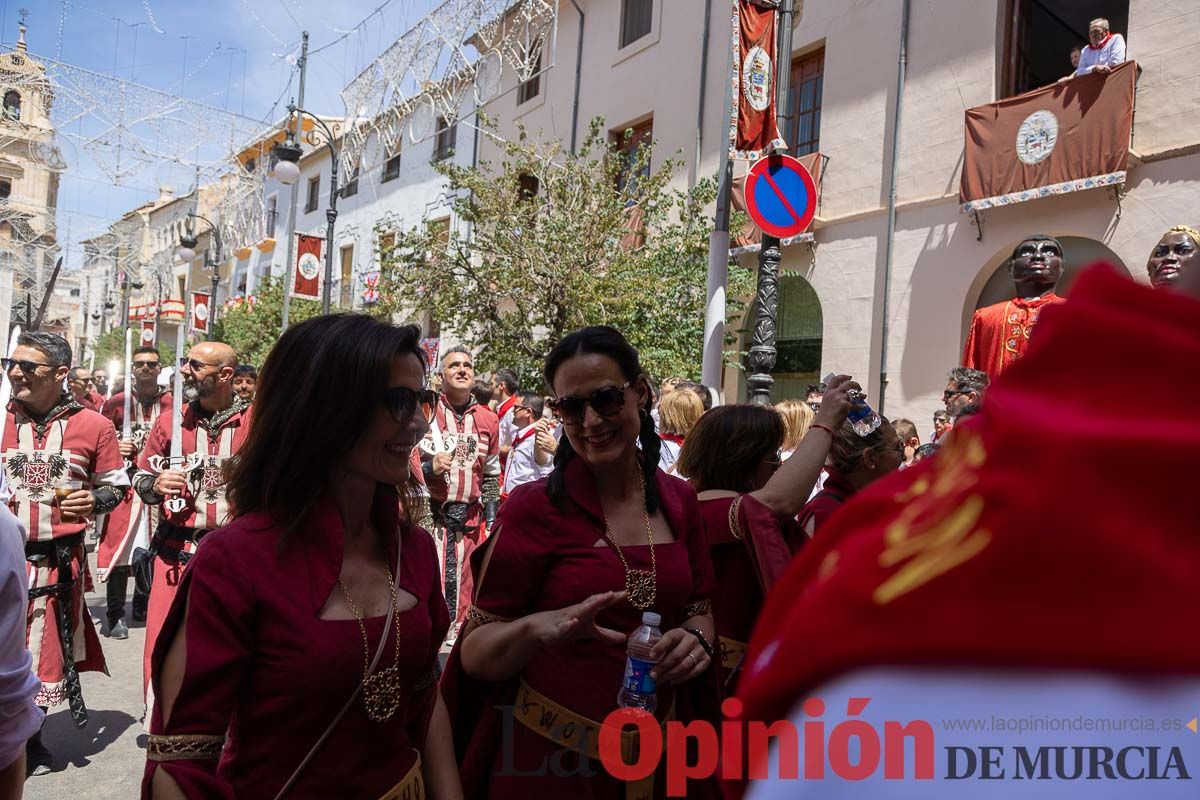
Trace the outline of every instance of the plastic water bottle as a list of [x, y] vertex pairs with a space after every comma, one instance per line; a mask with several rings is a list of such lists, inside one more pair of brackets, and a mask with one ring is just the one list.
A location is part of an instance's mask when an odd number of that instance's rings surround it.
[[[851, 392], [850, 397], [853, 403], [847, 415], [847, 420], [851, 425], [852, 429], [861, 437], [868, 436], [880, 427], [882, 421], [879, 415], [867, 404], [861, 392]], [[836, 374], [831, 372], [822, 380], [826, 385], [830, 384]]]
[[651, 650], [662, 637], [659, 627], [661, 620], [659, 614], [652, 612], [643, 612], [642, 625], [629, 636], [627, 647], [627, 657], [623, 682], [617, 698], [619, 707], [631, 707], [644, 709], [653, 715], [657, 707], [656, 682], [650, 673], [659, 661], [651, 656]]

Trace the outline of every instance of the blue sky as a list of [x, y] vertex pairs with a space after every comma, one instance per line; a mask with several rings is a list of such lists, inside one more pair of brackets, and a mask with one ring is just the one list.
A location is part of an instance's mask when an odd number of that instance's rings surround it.
[[[281, 118], [288, 98], [296, 93], [296, 84], [288, 85], [302, 30], [310, 31], [310, 56], [305, 106], [312, 112], [340, 116], [343, 110], [338, 91], [435, 4], [435, 0], [125, 0], [0, 0], [0, 42], [10, 46], [16, 41], [19, 8], [29, 9], [27, 42], [30, 52], [260, 120]], [[69, 169], [63, 178], [59, 201], [59, 237], [65, 241], [69, 221], [73, 241], [99, 232], [107, 222], [155, 195], [156, 176], [145, 173], [121, 187], [113, 187], [86, 155], [67, 149]], [[82, 263], [78, 247], [68, 254], [68, 267]]]

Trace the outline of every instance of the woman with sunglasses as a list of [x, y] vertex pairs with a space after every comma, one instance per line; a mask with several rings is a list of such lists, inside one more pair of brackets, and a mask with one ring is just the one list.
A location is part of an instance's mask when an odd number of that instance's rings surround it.
[[890, 421], [883, 417], [881, 426], [867, 436], [859, 436], [848, 422], [844, 422], [835, 429], [829, 455], [831, 464], [828, 475], [820, 492], [806, 504], [797, 520], [809, 538], [813, 536], [835, 511], [845, 504], [850, 497], [875, 481], [898, 469], [905, 459], [905, 449]]
[[408, 521], [406, 492], [413, 447], [425, 433], [434, 398], [425, 386], [426, 365], [416, 326], [395, 327], [359, 314], [317, 317], [289, 328], [268, 356], [257, 387], [255, 424], [230, 473], [228, 493], [237, 515], [231, 524], [208, 534], [188, 566], [154, 655], [153, 678], [157, 701], [151, 714], [143, 797], [234, 797], [461, 798], [448, 719], [436, 688], [437, 651], [449, 624], [432, 537]]
[[698, 493], [705, 535], [717, 577], [713, 604], [719, 643], [721, 680], [730, 691], [741, 668], [748, 641], [767, 593], [806, 539], [794, 517], [803, 508], [824, 465], [835, 431], [841, 427], [851, 404], [847, 393], [860, 387], [848, 377], [839, 375], [829, 384], [819, 413], [789, 459], [782, 461], [780, 449], [788, 431], [782, 415], [769, 407], [746, 404], [717, 407], [702, 416], [684, 443], [678, 466]]
[[[495, 533], [476, 557], [479, 579], [473, 605], [443, 681], [443, 691], [455, 714], [464, 790], [468, 796], [500, 800], [535, 797], [665, 797], [661, 779], [627, 785], [608, 774], [598, 759], [599, 724], [615, 709], [624, 674], [627, 636], [642, 624], [643, 611], [659, 613], [663, 638], [654, 648], [657, 718], [694, 719], [704, 699], [716, 710], [711, 654], [715, 635], [709, 599], [714, 581], [694, 492], [685, 483], [658, 470], [659, 442], [650, 414], [651, 390], [634, 348], [612, 327], [588, 327], [566, 336], [550, 353], [543, 369], [563, 431], [551, 476], [516, 488], [501, 508]], [[688, 797], [703, 796], [704, 786], [689, 787]]]

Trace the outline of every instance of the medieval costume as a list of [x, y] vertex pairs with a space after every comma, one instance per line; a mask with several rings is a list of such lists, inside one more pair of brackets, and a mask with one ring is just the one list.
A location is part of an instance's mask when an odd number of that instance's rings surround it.
[[800, 529], [810, 536], [814, 535], [834, 513], [844, 505], [856, 491], [855, 487], [839, 474], [831, 470], [823, 469], [824, 480], [819, 483], [819, 488], [815, 487], [813, 496], [801, 511], [797, 518]]
[[[591, 637], [545, 647], [518, 675], [497, 685], [471, 679], [462, 669], [456, 644], [443, 679], [443, 695], [450, 711], [465, 796], [496, 800], [579, 797], [611, 799], [665, 797], [660, 774], [657, 785], [624, 784], [610, 776], [598, 761], [598, 726], [616, 706], [625, 666], [625, 647]], [[657, 594], [652, 609], [661, 614], [664, 632], [710, 610], [714, 580], [695, 493], [685, 482], [655, 472], [662, 513], [676, 539], [668, 544], [616, 547], [606, 535], [604, 516], [589, 467], [578, 458], [565, 465], [567, 498], [560, 509], [549, 499], [545, 479], [518, 487], [500, 508], [487, 570], [469, 614], [469, 626], [514, 619], [579, 603], [594, 594], [626, 587], [628, 568], [652, 575]], [[703, 678], [678, 686], [658, 685], [656, 715], [661, 719], [716, 718], [715, 670], [709, 669]], [[597, 614], [597, 625], [629, 633], [641, 625], [642, 610], [626, 600]], [[562, 760], [567, 776], [535, 771], [563, 747], [577, 752]], [[697, 699], [709, 698], [712, 708], [698, 709]], [[482, 563], [482, 550], [472, 566]]]
[[[36, 703], [47, 708], [70, 698], [77, 722], [86, 719], [76, 671], [108, 671], [92, 619], [83, 598], [90, 579], [83, 537], [88, 520], [62, 521], [54, 488], [67, 480], [77, 480], [95, 495], [95, 514], [111, 513], [130, 486], [111, 423], [98, 413], [85, 409], [65, 393], [58, 404], [40, 419], [32, 418], [22, 404], [14, 400], [9, 406], [0, 457], [12, 495], [8, 505], [28, 531], [26, 550], [30, 596], [27, 620], [27, 641], [34, 660], [34, 670], [43, 683]], [[64, 637], [60, 632], [63, 624], [70, 625], [70, 636]], [[70, 659], [63, 659], [69, 649]]]
[[[395, 613], [389, 630], [384, 630], [385, 617], [324, 619], [319, 615], [331, 594], [337, 592], [343, 556], [343, 526], [337, 508], [330, 500], [318, 503], [299, 531], [289, 532], [286, 547], [280, 544], [285, 531], [264, 513], [250, 514], [207, 536], [181, 578], [179, 597], [166, 618], [154, 657], [155, 692], [160, 692], [160, 668], [186, 613], [186, 667], [167, 725], [158, 706], [152, 715], [142, 792], [147, 797], [155, 769], [166, 769], [187, 797], [274, 798], [327, 728], [330, 737], [299, 774], [288, 796], [299, 798], [422, 798], [420, 756], [436, 700], [437, 653], [450, 622], [436, 574], [437, 558], [431, 536], [401, 519], [396, 491], [379, 486], [372, 514], [376, 530], [389, 532], [384, 547], [390, 566], [399, 558], [399, 587], [417, 598], [415, 607]], [[335, 726], [329, 726], [364, 678], [364, 652], [375, 653], [383, 636], [387, 641], [372, 679], [385, 673], [392, 679], [364, 687]]]
[[[159, 506], [159, 522], [152, 536], [150, 549], [153, 556], [153, 575], [147, 619], [144, 658], [144, 686], [150, 686], [150, 659], [158, 633], [177, 590], [185, 567], [203, 536], [210, 530], [226, 523], [231, 515], [225, 496], [224, 464], [240, 449], [250, 430], [251, 406], [236, 396], [231, 406], [221, 412], [207, 413], [196, 400], [185, 406], [181, 424], [183, 466], [165, 463], [171, 449], [171, 414], [159, 414], [140, 453], [134, 487], [143, 503], [149, 506]], [[157, 474], [167, 468], [184, 470], [189, 485], [183, 496], [166, 501], [152, 489]]]
[[[420, 444], [422, 468], [430, 496], [431, 513], [436, 524], [435, 534], [439, 540], [439, 558], [444, 590], [452, 621], [456, 625], [462, 623], [471, 600], [473, 582], [468, 564], [471, 555], [486, 537], [485, 504], [494, 509], [499, 500], [499, 440], [497, 415], [485, 406], [472, 402], [462, 412], [456, 411], [441, 395], [429, 432]], [[432, 473], [432, 457], [437, 451], [452, 455], [451, 467], [440, 476]]]
[[808, 539], [792, 517], [778, 515], [752, 495], [712, 489], [699, 494], [701, 517], [716, 579], [713, 612], [719, 642], [721, 683], [727, 688], [733, 688], [735, 675], [740, 671], [748, 641], [766, 595], [787, 567], [793, 555]]
[[[106, 585], [108, 620], [111, 627], [115, 620], [122, 617], [130, 570], [131, 557], [135, 547], [149, 548], [149, 534], [156, 520], [154, 509], [146, 506], [136, 492], [128, 492], [120, 505], [99, 523], [99, 541], [96, 551], [98, 576]], [[136, 453], [140, 453], [155, 421], [160, 415], [171, 416], [172, 395], [163, 389], [155, 396], [143, 400], [134, 393], [131, 399], [130, 433]], [[124, 427], [124, 392], [116, 394], [105, 403], [101, 413], [112, 421], [119, 436]], [[133, 605], [135, 618], [145, 617], [147, 597], [135, 589]], [[132, 480], [137, 467], [136, 454], [127, 469]]]
[[[746, 720], [798, 719], [804, 699], [823, 696], [831, 709], [847, 697], [871, 697], [873, 718], [900, 720], [1024, 714], [1030, 686], [1053, 689], [1038, 714], [1057, 717], [1093, 714], [1100, 696], [1105, 715], [1132, 707], [1149, 717], [1155, 696], [1166, 696], [1172, 674], [1189, 686], [1192, 702], [1200, 696], [1200, 642], [1188, 635], [1200, 611], [1195, 585], [1200, 566], [1196, 511], [1188, 487], [1200, 445], [1200, 373], [1191, 367], [1200, 362], [1200, 301], [1139, 286], [1103, 266], [1081, 275], [1068, 302], [1047, 314], [1028, 355], [990, 388], [981, 412], [956, 427], [937, 456], [864, 489], [795, 561], [767, 600], [752, 642], [739, 689]], [[1124, 388], [1148, 375], [1170, 375], [1171, 403], [1148, 402], [1132, 417]], [[941, 713], [944, 687], [953, 680], [974, 691], [953, 713]], [[959, 781], [943, 790], [931, 784], [922, 797], [961, 797]], [[795, 796], [794, 784], [778, 790], [755, 789], [754, 797]], [[868, 793], [856, 782], [852, 796], [896, 797], [894, 789]], [[828, 779], [820, 784], [822, 797], [845, 797]], [[1110, 680], [1106, 695], [1094, 692], [1096, 677]], [[1088, 745], [1115, 744], [1089, 733]], [[951, 733], [937, 728], [938, 751]], [[1130, 482], [1130, 474], [1152, 475], [1156, 478]]]
[[1025, 353], [1031, 335], [1043, 310], [1048, 307], [1063, 302], [1063, 298], [1051, 293], [1041, 297], [1030, 299], [1018, 297], [977, 310], [973, 317], [963, 355], [962, 366], [983, 371], [993, 381]]

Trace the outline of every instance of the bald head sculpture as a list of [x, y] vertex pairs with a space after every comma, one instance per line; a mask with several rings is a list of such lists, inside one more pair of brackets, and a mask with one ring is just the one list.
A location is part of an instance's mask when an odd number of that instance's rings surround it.
[[230, 346], [220, 342], [202, 342], [188, 350], [187, 359], [180, 367], [183, 378], [183, 392], [186, 402], [199, 401], [201, 407], [210, 412], [222, 411], [234, 403], [233, 377], [237, 364], [237, 354]]

